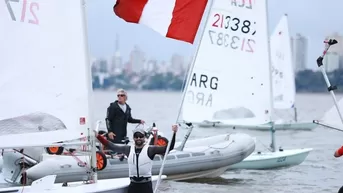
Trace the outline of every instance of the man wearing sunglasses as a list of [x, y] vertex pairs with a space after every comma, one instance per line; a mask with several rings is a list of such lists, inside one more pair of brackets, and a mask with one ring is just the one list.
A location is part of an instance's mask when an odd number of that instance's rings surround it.
[[[109, 149], [116, 152], [125, 154], [128, 157], [129, 175], [131, 182], [128, 189], [128, 193], [153, 193], [151, 178], [152, 174], [152, 167], [154, 156], [157, 154], [164, 155], [162, 154], [166, 153], [167, 146], [156, 146], [145, 143], [146, 135], [145, 131], [137, 127], [133, 132], [134, 144], [130, 145], [117, 145], [107, 140], [101, 135], [94, 131], [97, 138], [101, 143]], [[175, 142], [176, 133], [178, 129], [177, 124], [172, 126], [173, 135], [170, 146], [170, 151], [174, 148]]]
[[125, 139], [127, 136], [127, 123], [140, 123], [144, 124], [145, 122], [143, 120], [137, 119], [132, 118], [130, 106], [126, 103], [127, 99], [127, 92], [123, 89], [118, 89], [117, 94], [117, 100], [111, 103], [107, 110], [106, 124], [108, 132], [107, 136], [111, 142], [123, 144]]

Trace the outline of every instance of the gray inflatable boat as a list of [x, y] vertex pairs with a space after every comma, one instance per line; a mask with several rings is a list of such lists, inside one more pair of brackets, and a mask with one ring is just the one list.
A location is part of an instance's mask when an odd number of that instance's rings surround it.
[[[255, 142], [253, 138], [246, 134], [240, 133], [233, 133], [192, 140], [188, 140], [185, 147], [182, 151], [176, 150], [172, 150], [168, 155], [165, 163], [163, 175], [167, 175], [168, 179], [177, 180], [184, 180], [198, 178], [204, 178], [217, 177], [226, 171], [230, 165], [240, 162], [251, 154], [255, 149]], [[56, 183], [79, 181], [88, 179], [87, 170], [85, 166], [81, 165], [79, 161], [89, 163], [90, 161], [88, 156], [55, 155], [44, 154], [42, 160], [26, 170], [26, 175], [29, 180], [36, 180], [45, 176], [53, 174], [57, 175]], [[98, 179], [104, 179], [128, 177], [128, 166], [126, 157], [122, 161], [117, 157], [108, 157], [106, 160], [105, 168], [98, 172]], [[3, 174], [6, 180], [13, 183], [15, 182], [19, 183], [23, 180], [20, 172], [12, 172], [19, 169], [15, 161], [23, 156], [18, 153], [6, 152], [3, 157], [4, 161]], [[153, 168], [153, 175], [158, 175], [162, 162], [162, 157], [157, 155], [154, 159]], [[176, 143], [174, 147], [178, 147], [181, 143]]]

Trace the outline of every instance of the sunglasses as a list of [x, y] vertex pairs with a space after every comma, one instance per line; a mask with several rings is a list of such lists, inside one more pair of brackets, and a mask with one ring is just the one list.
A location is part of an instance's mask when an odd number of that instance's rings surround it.
[[141, 134], [137, 134], [139, 135], [134, 135], [134, 138], [144, 138], [145, 136]]
[[125, 97], [125, 95], [123, 94], [118, 94], [117, 97]]

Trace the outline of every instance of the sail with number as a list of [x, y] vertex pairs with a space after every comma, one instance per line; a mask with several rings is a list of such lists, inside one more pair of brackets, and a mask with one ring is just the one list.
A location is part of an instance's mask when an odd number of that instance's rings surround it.
[[296, 90], [295, 92], [295, 83], [291, 51], [290, 36], [288, 28], [288, 16], [285, 14], [281, 19], [274, 31], [270, 39], [271, 49], [272, 71], [273, 79], [273, 83], [274, 109], [288, 109], [294, 106]]
[[271, 96], [271, 88], [268, 43], [267, 22], [266, 1], [244, 1], [240, 3], [233, 1], [217, 0], [214, 1], [194, 60], [193, 66], [188, 75], [185, 97], [182, 108], [182, 112], [183, 120], [188, 122], [199, 123], [206, 121], [214, 122], [219, 121], [227, 124], [254, 125], [262, 124], [270, 122]]
[[[36, 0], [32, 1], [24, 0], [16, 1], [6, 0], [0, 2], [0, 51], [0, 108], [0, 135], [30, 133], [42, 131], [51, 131], [65, 129], [69, 129], [85, 134], [91, 123], [90, 109], [91, 81], [90, 66], [88, 60], [88, 48], [83, 19], [83, 8], [79, 1], [53, 0]], [[21, 138], [20, 140], [44, 144], [44, 139], [48, 143], [73, 138], [71, 133], [68, 137], [59, 131], [60, 135], [55, 135], [55, 139], [42, 132], [39, 138]]]

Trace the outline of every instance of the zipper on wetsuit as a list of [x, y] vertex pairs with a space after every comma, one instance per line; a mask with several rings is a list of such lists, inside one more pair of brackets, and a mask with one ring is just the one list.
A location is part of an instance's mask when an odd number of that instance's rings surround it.
[[137, 174], [137, 178], [139, 178], [139, 169], [138, 162], [139, 158], [138, 160], [139, 156], [139, 153], [136, 153], [136, 164]]

